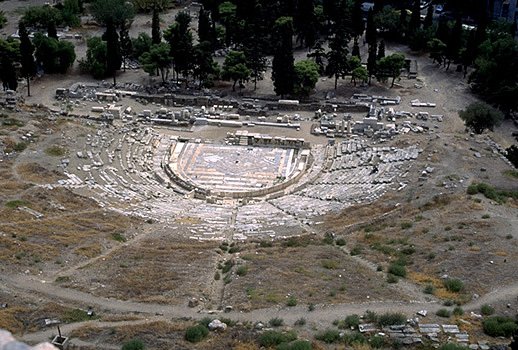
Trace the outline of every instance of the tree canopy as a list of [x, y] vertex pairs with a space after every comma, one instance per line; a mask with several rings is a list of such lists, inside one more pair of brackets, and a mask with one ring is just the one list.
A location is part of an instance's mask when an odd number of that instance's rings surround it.
[[474, 131], [475, 133], [480, 134], [486, 129], [493, 130], [495, 126], [499, 125], [503, 119], [503, 115], [501, 112], [485, 103], [481, 102], [477, 102], [471, 104], [463, 110], [459, 112], [459, 117], [464, 121], [466, 126]]

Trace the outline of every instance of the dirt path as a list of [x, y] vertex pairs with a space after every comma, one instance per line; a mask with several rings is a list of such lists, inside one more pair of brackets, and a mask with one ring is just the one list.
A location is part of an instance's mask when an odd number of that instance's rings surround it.
[[[83, 307], [87, 305], [118, 313], [135, 313], [150, 316], [154, 319], [189, 318], [199, 319], [211, 313], [207, 310], [200, 310], [180, 305], [166, 305], [117, 300], [99, 297], [75, 290], [63, 288], [29, 276], [20, 275], [12, 277], [0, 277], [1, 284], [17, 291], [29, 297], [35, 297], [36, 293], [46, 298], [50, 298], [57, 302], [62, 301], [71, 302]], [[352, 314], [363, 314], [367, 309], [378, 313], [393, 311], [411, 315], [424, 308], [432, 314], [442, 307], [441, 303], [416, 301], [408, 303], [402, 302], [371, 302], [325, 305], [317, 305], [314, 311], [309, 312], [306, 305], [291, 307], [273, 307], [254, 310], [246, 313], [235, 311], [225, 314], [229, 318], [241, 321], [266, 321], [273, 317], [283, 318], [287, 324], [291, 324], [301, 317], [316, 325], [328, 326], [334, 320]], [[493, 304], [503, 300], [508, 300], [518, 295], [518, 283], [509, 286], [497, 289], [463, 306], [466, 311], [476, 311], [484, 304]], [[125, 324], [117, 321], [117, 325]]]

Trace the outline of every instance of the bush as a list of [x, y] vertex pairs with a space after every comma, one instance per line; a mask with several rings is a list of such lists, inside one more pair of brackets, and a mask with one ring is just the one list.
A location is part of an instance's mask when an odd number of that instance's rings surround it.
[[444, 286], [448, 291], [452, 292], [457, 293], [463, 290], [464, 286], [463, 282], [461, 280], [457, 279], [446, 279], [444, 282]]
[[60, 146], [54, 145], [45, 150], [45, 153], [48, 155], [52, 156], [61, 157], [65, 155], [66, 154], [66, 150]]
[[358, 344], [362, 344], [366, 342], [366, 340], [362, 333], [357, 332], [353, 332], [351, 333], [346, 333], [344, 336], [344, 341], [347, 345]]
[[276, 317], [269, 320], [269, 325], [272, 327], [279, 327], [283, 325], [284, 324], [284, 320]]
[[360, 322], [360, 317], [357, 315], [355, 314], [347, 316], [344, 320], [344, 323], [346, 327], [351, 328], [356, 328], [359, 326]]
[[239, 276], [245, 276], [248, 272], [248, 266], [244, 265], [242, 265], [237, 268], [236, 273]]
[[267, 331], [260, 335], [259, 340], [259, 344], [264, 347], [272, 347], [284, 343], [290, 342], [296, 339], [297, 337], [296, 333], [292, 331], [288, 332], [282, 332], [270, 330], [271, 331]]
[[331, 260], [327, 259], [329, 260], [323, 260], [322, 263], [322, 267], [326, 268], [327, 269], [337, 269], [339, 266], [339, 262], [335, 260]]
[[312, 350], [312, 346], [311, 343], [305, 340], [296, 340], [290, 343], [283, 343], [279, 344], [276, 348], [276, 350]]
[[336, 241], [336, 245], [341, 246], [345, 246], [346, 244], [346, 240], [343, 238], [338, 238]]
[[361, 254], [362, 250], [361, 246], [356, 246], [350, 251], [350, 255], [353, 256]]
[[485, 333], [491, 336], [496, 337], [500, 336], [509, 337], [513, 335], [514, 333], [518, 331], [518, 325], [514, 321], [514, 320], [508, 317], [495, 316], [485, 319], [483, 322], [483, 328]]
[[299, 318], [299, 319], [295, 321], [294, 325], [297, 326], [302, 326], [306, 324], [306, 319], [304, 318]]
[[369, 339], [369, 342], [372, 348], [382, 348], [385, 344], [384, 338], [380, 336], [376, 335]]
[[388, 271], [388, 272], [396, 276], [402, 277], [406, 277], [407, 272], [405, 266], [395, 263], [393, 263], [389, 266]]
[[429, 284], [428, 286], [427, 284], [423, 290], [423, 293], [428, 294], [433, 294], [435, 291], [435, 287], [433, 285]]
[[458, 306], [454, 308], [452, 313], [456, 316], [460, 316], [464, 314], [464, 310], [460, 307]]
[[392, 274], [388, 274], [387, 277], [387, 282], [391, 284], [398, 283], [399, 280], [398, 277]]
[[209, 329], [202, 325], [197, 325], [195, 326], [189, 327], [186, 331], [185, 335], [185, 339], [190, 342], [194, 343], [199, 342], [202, 340], [209, 334]]
[[437, 316], [447, 318], [451, 316], [451, 312], [449, 310], [445, 309], [439, 309], [436, 313]]
[[401, 229], [404, 229], [405, 230], [410, 228], [414, 225], [410, 222], [402, 222], [401, 225]]
[[125, 342], [122, 347], [122, 350], [142, 350], [145, 348], [144, 344], [141, 340], [137, 339], [135, 339], [128, 342]]
[[378, 317], [378, 322], [377, 322], [380, 327], [395, 325], [401, 325], [406, 324], [406, 316], [400, 313], [393, 313], [389, 312], [383, 314]]
[[366, 322], [371, 323], [377, 323], [378, 321], [378, 315], [373, 311], [368, 310], [364, 313], [363, 317]]
[[326, 343], [333, 343], [337, 342], [340, 338], [340, 332], [337, 330], [331, 329], [327, 329], [327, 330], [320, 332], [315, 335], [315, 339], [322, 341]]
[[289, 307], [293, 307], [297, 305], [297, 300], [295, 296], [290, 296], [287, 301], [286, 304]]
[[485, 316], [488, 316], [493, 314], [495, 310], [494, 309], [494, 308], [489, 305], [485, 304], [481, 307], [481, 314]]

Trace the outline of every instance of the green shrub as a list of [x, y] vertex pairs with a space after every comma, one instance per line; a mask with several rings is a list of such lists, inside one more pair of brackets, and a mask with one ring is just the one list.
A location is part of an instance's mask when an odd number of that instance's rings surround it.
[[224, 274], [230, 271], [234, 264], [235, 263], [231, 260], [228, 260], [227, 262], [226, 260], [222, 268], [222, 273]]
[[269, 320], [269, 325], [272, 327], [279, 327], [283, 325], [284, 324], [284, 320], [282, 318], [278, 318], [276, 317]]
[[219, 272], [220, 271], [216, 271], [215, 276], [214, 274], [214, 278], [217, 282], [217, 280], [220, 280], [221, 276]]
[[25, 142], [19, 142], [14, 145], [14, 151], [21, 152], [25, 150], [27, 148], [28, 144]]
[[187, 328], [185, 335], [185, 339], [190, 342], [193, 343], [199, 342], [205, 338], [209, 333], [209, 329], [202, 325], [198, 325]]
[[487, 318], [483, 322], [483, 328], [485, 333], [491, 336], [496, 337], [500, 336], [509, 337], [513, 335], [514, 333], [518, 331], [518, 326], [512, 318], [499, 316], [495, 316]]
[[362, 250], [362, 247], [360, 246], [356, 246], [350, 251], [350, 255], [353, 256], [361, 254]]
[[459, 306], [458, 306], [454, 308], [452, 313], [454, 314], [452, 315], [460, 316], [464, 314], [464, 310]]
[[86, 311], [79, 309], [71, 309], [66, 311], [65, 311], [62, 317], [62, 320], [66, 323], [80, 322], [87, 321], [93, 319], [97, 319], [98, 317], [99, 316], [89, 317]]
[[428, 285], [427, 284], [423, 290], [423, 293], [428, 294], [433, 294], [435, 291], [435, 287], [433, 285], [429, 284]]
[[445, 309], [439, 309], [436, 313], [437, 316], [447, 318], [451, 316], [451, 312], [449, 310]]
[[364, 320], [369, 323], [377, 323], [378, 321], [379, 316], [373, 311], [368, 310], [364, 313], [363, 318]]
[[366, 342], [367, 341], [365, 337], [361, 333], [357, 332], [352, 332], [350, 333], [346, 333], [344, 336], [344, 340], [345, 344], [349, 345], [358, 344], [362, 344]]
[[369, 342], [372, 348], [376, 348], [377, 349], [381, 348], [385, 345], [385, 341], [383, 337], [376, 335], [369, 339]]
[[402, 222], [401, 225], [401, 229], [404, 229], [405, 230], [410, 228], [414, 225], [410, 222]]
[[241, 249], [237, 246], [232, 246], [228, 251], [228, 253], [233, 254], [239, 252]]
[[322, 341], [326, 343], [333, 343], [337, 342], [340, 338], [340, 332], [337, 330], [332, 329], [328, 329], [320, 332], [315, 335], [315, 339]]
[[120, 233], [115, 232], [117, 233], [112, 233], [112, 239], [113, 239], [118, 242], [126, 242], [127, 239]]
[[463, 282], [461, 280], [457, 279], [446, 279], [444, 282], [444, 286], [448, 291], [452, 292], [457, 293], [463, 290], [464, 286]]
[[392, 274], [388, 274], [387, 277], [387, 283], [394, 284], [399, 282], [399, 281], [398, 277]]
[[405, 266], [395, 263], [393, 263], [389, 266], [388, 271], [389, 273], [400, 277], [406, 277], [407, 272]]
[[236, 273], [239, 276], [245, 276], [248, 272], [248, 266], [246, 265], [242, 265], [237, 268]]
[[490, 217], [490, 215], [488, 214], [484, 214], [483, 216], [482, 214], [482, 219], [489, 219]]
[[481, 307], [481, 314], [485, 316], [488, 316], [493, 314], [495, 310], [494, 309], [494, 308], [489, 305], [485, 304]]
[[290, 343], [283, 343], [279, 344], [276, 348], [276, 350], [312, 350], [312, 346], [311, 343], [306, 340], [296, 340]]
[[308, 305], [308, 311], [310, 312], [315, 310], [315, 304], [311, 303]]
[[284, 343], [290, 342], [296, 339], [297, 337], [296, 333], [293, 331], [286, 332], [282, 332], [271, 330], [270, 331], [266, 331], [260, 335], [259, 340], [259, 344], [264, 347], [272, 347]]
[[61, 157], [65, 155], [66, 154], [66, 150], [63, 148], [59, 146], [55, 145], [51, 146], [44, 150], [46, 154], [52, 156]]
[[145, 348], [144, 344], [141, 340], [137, 339], [135, 339], [124, 343], [122, 347], [122, 350], [144, 350]]
[[343, 238], [338, 238], [336, 241], [336, 245], [341, 246], [345, 246], [346, 244], [346, 240]]
[[293, 307], [297, 305], [297, 300], [295, 296], [290, 296], [287, 301], [286, 304], [289, 307]]
[[299, 318], [299, 319], [295, 321], [294, 325], [298, 326], [302, 326], [306, 324], [306, 319], [304, 318]]
[[208, 328], [208, 325], [215, 319], [210, 317], [209, 317], [206, 317], [202, 318], [202, 319], [198, 321], [198, 324], [203, 326], [207, 328]]
[[321, 266], [327, 269], [337, 269], [339, 266], [339, 262], [335, 260], [325, 259], [327, 260], [323, 260], [321, 264], [323, 265]]
[[378, 317], [378, 322], [377, 322], [380, 327], [395, 325], [401, 325], [406, 324], [406, 316], [400, 313], [388, 312], [383, 314]]
[[6, 208], [15, 209], [22, 206], [27, 206], [28, 204], [29, 203], [23, 200], [12, 200], [5, 203]]
[[356, 328], [358, 327], [360, 323], [360, 319], [359, 315], [354, 314], [348, 316], [344, 319], [344, 323], [346, 327], [351, 328]]

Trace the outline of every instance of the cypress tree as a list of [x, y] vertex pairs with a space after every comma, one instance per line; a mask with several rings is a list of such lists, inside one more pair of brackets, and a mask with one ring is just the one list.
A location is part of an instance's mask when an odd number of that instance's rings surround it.
[[360, 49], [359, 47], [357, 38], [354, 38], [354, 42], [353, 47], [351, 54], [353, 56], [355, 56], [361, 59], [360, 53]]
[[57, 35], [57, 31], [55, 22], [53, 20], [49, 20], [49, 21], [47, 24], [47, 34], [49, 38], [53, 38], [58, 39]]
[[30, 39], [24, 22], [20, 20], [19, 24], [20, 46], [20, 51], [22, 70], [21, 69], [22, 76], [26, 77], [27, 85], [27, 91], [29, 97], [30, 95], [30, 79], [36, 72], [36, 66], [34, 58], [34, 46]]
[[116, 73], [120, 68], [122, 63], [122, 59], [120, 49], [120, 45], [118, 36], [115, 25], [110, 19], [107, 24], [106, 32], [104, 33], [102, 38], [107, 44], [107, 54], [106, 71], [108, 74], [113, 76], [114, 85], [116, 85]]
[[316, 21], [314, 9], [314, 5], [313, 0], [297, 0], [297, 8], [295, 12], [294, 18], [294, 28], [297, 35], [297, 39], [300, 43], [302, 47], [311, 47], [314, 45], [316, 38]]
[[200, 43], [205, 42], [210, 42], [212, 46], [213, 45], [212, 41], [211, 26], [209, 15], [207, 11], [203, 8], [201, 8], [199, 12], [198, 21], [198, 33], [199, 41]]
[[355, 0], [354, 4], [353, 5], [351, 17], [352, 17], [352, 22], [353, 34], [356, 39], [362, 35], [365, 29], [365, 24], [363, 18], [363, 12], [361, 6], [362, 4], [362, 0]]
[[153, 6], [152, 15], [152, 43], [154, 44], [158, 44], [162, 41], [160, 27], [160, 23], [159, 12], [157, 6]]
[[373, 10], [369, 10], [367, 19], [366, 36], [366, 41], [371, 47], [371, 45], [376, 46], [377, 34], [377, 30], [376, 25], [374, 21], [374, 14]]
[[409, 24], [408, 29], [408, 36], [412, 35], [413, 34], [419, 29], [421, 24], [420, 15], [420, 0], [414, 0], [413, 6], [412, 9], [412, 13]]
[[432, 26], [433, 22], [433, 6], [431, 5], [429, 5], [427, 9], [427, 13], [423, 23], [423, 28], [426, 29], [430, 28]]
[[275, 35], [278, 40], [276, 40], [277, 44], [272, 63], [272, 78], [275, 92], [282, 97], [293, 92], [295, 75], [294, 68], [294, 62], [292, 41], [293, 31], [293, 21], [291, 17], [281, 17], [276, 20], [274, 30]]
[[377, 58], [377, 60], [379, 60], [385, 57], [385, 45], [384, 40], [381, 40], [378, 47]]
[[132, 41], [129, 35], [129, 32], [127, 28], [122, 28], [124, 29], [121, 29], [119, 34], [120, 48], [123, 65], [124, 73], [126, 70], [126, 59], [133, 55], [133, 48]]
[[369, 86], [371, 83], [371, 77], [376, 74], [377, 59], [376, 58], [376, 45], [370, 45], [369, 48], [367, 64], [367, 68], [369, 77]]

